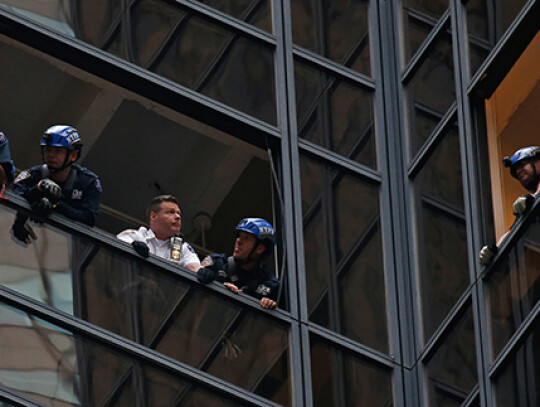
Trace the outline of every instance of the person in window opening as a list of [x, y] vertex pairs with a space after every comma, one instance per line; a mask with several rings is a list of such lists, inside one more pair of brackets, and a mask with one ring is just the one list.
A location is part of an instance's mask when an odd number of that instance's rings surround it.
[[[79, 165], [73, 164], [80, 158], [83, 145], [81, 137], [76, 129], [67, 125], [54, 125], [46, 130], [42, 137], [40, 142], [43, 164], [34, 166], [22, 172], [15, 178], [13, 192], [27, 199], [30, 204], [33, 213], [39, 218], [46, 218], [53, 210], [69, 218], [93, 227], [99, 212], [102, 191], [102, 187], [98, 176], [91, 171]], [[27, 245], [37, 238], [25, 216], [18, 214], [11, 230], [14, 240]]]
[[275, 232], [273, 226], [265, 220], [260, 218], [245, 218], [239, 222], [236, 228], [236, 238], [232, 257], [228, 257], [224, 254], [212, 254], [203, 259], [201, 268], [197, 273], [197, 277], [200, 283], [207, 284], [215, 280], [222, 283], [230, 290], [236, 293], [245, 293], [260, 300], [260, 304], [263, 308], [272, 309], [277, 306], [277, 299], [280, 283], [274, 275], [261, 261], [272, 254], [275, 243]]
[[181, 213], [177, 199], [171, 195], [161, 195], [152, 199], [147, 207], [146, 214], [149, 228], [142, 226], [137, 230], [133, 229], [128, 229], [121, 232], [116, 237], [131, 245], [138, 254], [144, 258], [148, 258], [150, 253], [154, 254], [167, 260], [171, 261], [196, 272], [201, 266], [198, 256], [190, 244], [184, 241], [183, 235], [180, 231], [182, 224]]
[[[537, 146], [530, 146], [519, 149], [510, 157], [506, 157], [502, 160], [505, 167], [509, 167], [511, 175], [519, 181], [520, 183], [530, 193], [520, 196], [513, 204], [513, 212], [518, 218], [527, 212], [534, 202], [540, 195], [540, 148]], [[495, 255], [498, 247], [507, 236], [508, 231], [498, 240], [496, 245], [487, 245], [482, 248], [479, 255], [480, 264], [485, 265], [489, 264]]]
[[9, 147], [9, 143], [4, 133], [0, 131], [0, 185], [1, 189], [0, 193], [0, 197], [3, 197], [3, 193], [5, 189], [6, 184], [13, 182], [14, 174], [14, 165], [11, 156]]

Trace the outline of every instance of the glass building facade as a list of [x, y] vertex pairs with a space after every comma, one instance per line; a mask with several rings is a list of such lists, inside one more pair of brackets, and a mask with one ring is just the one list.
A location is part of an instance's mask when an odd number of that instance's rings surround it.
[[[29, 215], [28, 203], [7, 191], [0, 210], [0, 406], [382, 406], [432, 406], [537, 407], [540, 403], [540, 200], [515, 222], [490, 266], [482, 267], [476, 258], [481, 246], [495, 241], [499, 213], [493, 199], [500, 191], [491, 176], [498, 137], [492, 131], [489, 101], [540, 30], [540, 2], [532, 0], [30, 0], [0, 2], [0, 129], [7, 135], [18, 172], [42, 161], [38, 139], [48, 126], [62, 122], [78, 128], [85, 146], [79, 163], [100, 175], [104, 193], [97, 227], [90, 228], [56, 214], [34, 228], [38, 240], [25, 248], [13, 242], [9, 232], [17, 211]], [[212, 252], [231, 252], [236, 222], [247, 216], [260, 216], [275, 224], [279, 243], [268, 262], [282, 283], [278, 310], [264, 310], [253, 298], [232, 293], [216, 283], [201, 286], [193, 273], [152, 255], [145, 261], [114, 234], [145, 223], [145, 207], [150, 198], [164, 193], [177, 195], [182, 211], [182, 231], [201, 258]], [[500, 100], [498, 114], [514, 102], [516, 115], [534, 102]], [[520, 141], [538, 145], [540, 136], [529, 132]], [[527, 95], [536, 95], [536, 74]]]

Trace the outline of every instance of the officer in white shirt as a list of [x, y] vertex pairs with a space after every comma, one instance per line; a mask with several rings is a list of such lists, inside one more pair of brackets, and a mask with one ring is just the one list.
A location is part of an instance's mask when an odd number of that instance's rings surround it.
[[138, 230], [132, 229], [124, 230], [116, 236], [121, 240], [132, 245], [136, 252], [143, 257], [147, 258], [151, 253], [170, 261], [174, 262], [194, 272], [198, 271], [201, 266], [198, 256], [192, 247], [188, 243], [184, 241], [183, 236], [180, 232], [181, 226], [181, 213], [177, 199], [171, 195], [161, 195], [152, 199], [147, 208], [147, 217], [150, 228], [141, 226]]

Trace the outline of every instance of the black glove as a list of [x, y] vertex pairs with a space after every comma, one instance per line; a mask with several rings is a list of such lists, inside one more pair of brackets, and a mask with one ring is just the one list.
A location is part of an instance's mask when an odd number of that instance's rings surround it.
[[12, 238], [16, 242], [20, 242], [26, 245], [37, 239], [37, 237], [30, 225], [26, 223], [26, 218], [20, 218], [18, 217], [11, 228], [11, 232]]
[[147, 244], [143, 242], [139, 241], [133, 241], [131, 244], [134, 249], [138, 254], [144, 258], [148, 258], [149, 256], [149, 248]]
[[36, 201], [31, 204], [32, 212], [39, 217], [45, 218], [46, 217], [52, 212], [55, 206], [48, 198], [43, 197], [37, 201]]
[[40, 188], [43, 193], [44, 197], [48, 198], [53, 204], [57, 204], [61, 200], [62, 196], [62, 188], [58, 184], [53, 181], [49, 179], [44, 179], [40, 181]]
[[212, 270], [208, 268], [200, 268], [197, 272], [197, 277], [198, 281], [202, 284], [207, 284], [211, 282], [215, 279], [215, 272]]

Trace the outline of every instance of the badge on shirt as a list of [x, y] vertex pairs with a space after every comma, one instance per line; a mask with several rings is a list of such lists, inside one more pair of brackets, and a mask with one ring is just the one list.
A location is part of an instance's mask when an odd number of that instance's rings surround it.
[[71, 199], [75, 200], [79, 200], [82, 199], [83, 191], [75, 189], [72, 192]]
[[207, 267], [212, 266], [215, 264], [214, 260], [211, 256], [207, 256], [202, 260], [201, 265], [203, 267]]
[[6, 142], [7, 140], [3, 132], [0, 132], [0, 144], [2, 144]]
[[30, 178], [31, 174], [27, 171], [22, 171], [16, 178], [14, 181], [14, 183], [17, 183], [26, 179]]

